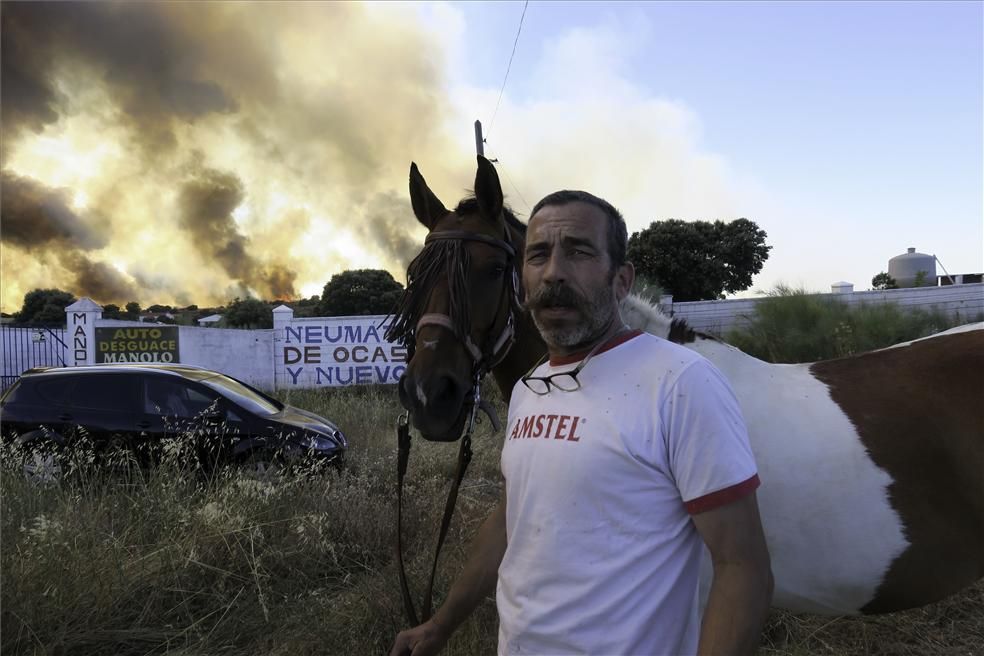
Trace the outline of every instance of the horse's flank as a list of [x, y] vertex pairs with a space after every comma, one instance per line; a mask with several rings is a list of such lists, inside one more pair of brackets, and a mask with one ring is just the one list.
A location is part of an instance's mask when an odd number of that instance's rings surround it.
[[631, 296], [622, 313], [627, 323], [693, 348], [713, 362], [729, 379], [741, 404], [763, 482], [758, 499], [776, 574], [775, 606], [794, 610], [834, 614], [853, 612], [877, 613], [917, 606], [943, 598], [984, 575], [984, 423], [980, 408], [980, 372], [984, 370], [984, 324], [964, 326], [930, 337], [856, 356], [809, 364], [783, 365], [767, 364], [711, 337], [682, 330], [656, 307]]

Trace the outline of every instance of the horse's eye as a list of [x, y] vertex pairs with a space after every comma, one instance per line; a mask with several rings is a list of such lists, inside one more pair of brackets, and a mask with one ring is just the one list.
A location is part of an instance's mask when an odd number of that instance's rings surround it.
[[489, 273], [491, 278], [496, 279], [502, 277], [506, 270], [506, 267], [502, 265], [498, 265], [490, 269]]

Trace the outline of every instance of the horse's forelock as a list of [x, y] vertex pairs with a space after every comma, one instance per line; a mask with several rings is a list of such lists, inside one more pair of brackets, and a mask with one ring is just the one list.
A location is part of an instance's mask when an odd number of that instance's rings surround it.
[[459, 240], [429, 242], [411, 262], [407, 272], [407, 286], [402, 295], [386, 338], [400, 341], [409, 347], [414, 339], [417, 324], [426, 312], [431, 292], [442, 277], [447, 281], [450, 318], [458, 335], [468, 335], [468, 299], [464, 287], [466, 271], [469, 265], [468, 254]]
[[[478, 200], [472, 195], [461, 200], [453, 211], [460, 219], [471, 214], [479, 214], [479, 209]], [[506, 222], [507, 226], [516, 230], [525, 236], [526, 228], [526, 224], [522, 223], [510, 207], [504, 204], [502, 214]]]

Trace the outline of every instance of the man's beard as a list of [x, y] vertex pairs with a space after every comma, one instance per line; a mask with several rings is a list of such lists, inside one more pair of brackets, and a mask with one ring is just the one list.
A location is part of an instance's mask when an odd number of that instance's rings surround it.
[[[537, 328], [548, 346], [570, 348], [586, 343], [601, 334], [613, 320], [616, 304], [614, 292], [609, 285], [600, 285], [594, 293], [586, 297], [564, 284], [543, 284], [526, 298], [525, 305], [530, 312]], [[561, 307], [574, 308], [584, 319], [568, 326], [553, 326], [539, 320], [535, 311], [552, 307]]]

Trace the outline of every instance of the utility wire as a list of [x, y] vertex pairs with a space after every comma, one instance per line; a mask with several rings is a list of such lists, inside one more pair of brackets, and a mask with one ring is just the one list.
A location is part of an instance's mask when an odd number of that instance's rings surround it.
[[526, 0], [517, 32], [503, 82], [500, 91], [492, 118], [489, 125], [489, 128], [486, 134], [486, 139], [490, 133], [496, 117], [504, 90], [511, 68], [511, 66], [521, 32], [525, 15], [530, 0]]
[[496, 158], [494, 161], [498, 164], [498, 170], [502, 172], [508, 182], [516, 194], [526, 207], [528, 214], [531, 209], [530, 205], [527, 203], [518, 189], [512, 181], [502, 164], [500, 159]]

